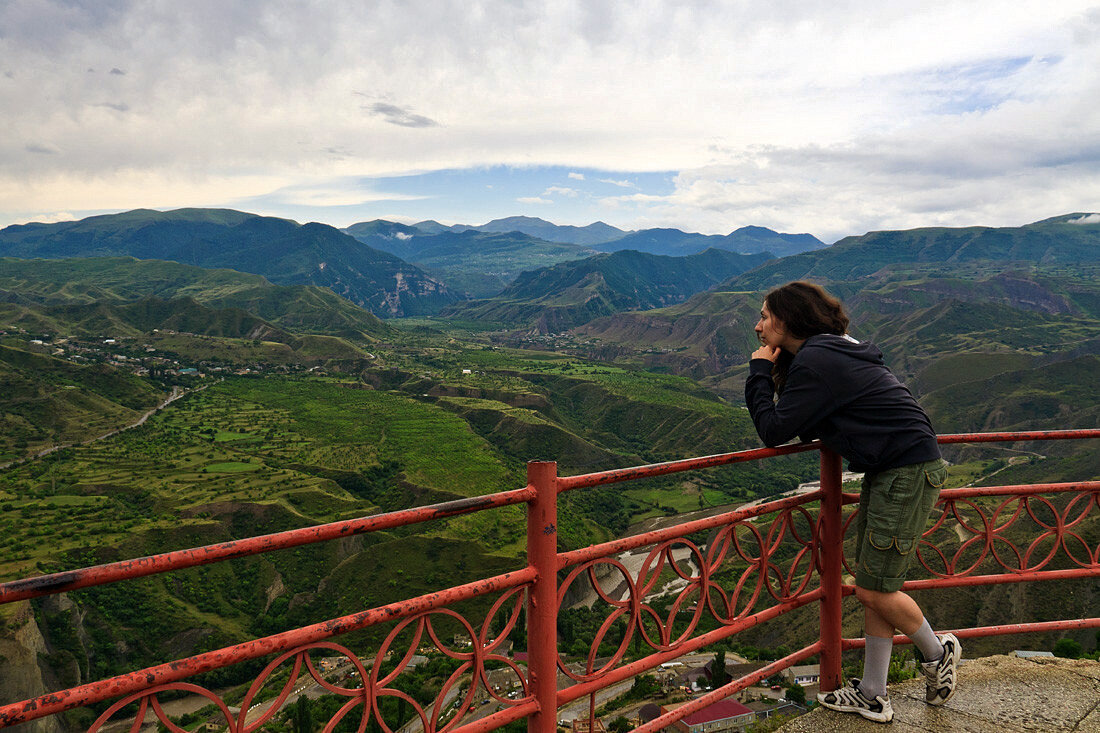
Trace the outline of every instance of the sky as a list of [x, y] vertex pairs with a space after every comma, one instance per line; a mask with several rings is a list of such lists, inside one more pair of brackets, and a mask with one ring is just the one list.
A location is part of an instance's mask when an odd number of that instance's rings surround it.
[[373, 219], [475, 224], [519, 214], [577, 226], [600, 220], [627, 230], [661, 226], [722, 235], [746, 224], [817, 236], [827, 242], [873, 230], [936, 226], [1016, 226], [1062, 214], [1100, 210], [1100, 2], [1005, 0], [922, 1], [673, 0], [374, 0], [367, 2], [250, 0], [114, 1], [0, 0], [0, 224], [60, 221], [138, 208], [222, 207], [340, 226]]

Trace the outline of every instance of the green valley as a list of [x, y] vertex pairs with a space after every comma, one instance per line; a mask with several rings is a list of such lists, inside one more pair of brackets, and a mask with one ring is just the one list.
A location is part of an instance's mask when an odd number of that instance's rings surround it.
[[[485, 256], [480, 260], [459, 250], [428, 249], [436, 266], [512, 284], [496, 296], [442, 308], [394, 291], [354, 299], [345, 260], [337, 280], [213, 269], [174, 261], [112, 256], [139, 246], [164, 258], [183, 220], [207, 233], [206, 247], [244, 226], [243, 249], [268, 247], [267, 227], [291, 260], [303, 229], [231, 212], [122, 215], [101, 253], [70, 251], [104, 221], [7, 232], [6, 251], [45, 259], [0, 258], [0, 465], [0, 520], [0, 579], [4, 580], [520, 488], [528, 460], [553, 460], [566, 476], [760, 446], [740, 396], [762, 295], [775, 280], [808, 273], [845, 299], [855, 337], [875, 342], [944, 432], [1096, 427], [1100, 422], [1100, 279], [1092, 249], [1098, 231], [1062, 217], [1015, 230], [926, 230], [874, 234], [778, 259], [713, 250], [678, 258], [624, 250], [588, 257], [585, 246], [490, 231], [448, 232]], [[523, 507], [510, 507], [283, 551], [2, 608], [6, 639], [33, 617], [47, 644], [39, 669], [68, 685], [346, 614], [525, 565]], [[649, 522], [783, 494], [818, 475], [816, 454], [562, 494], [557, 532], [562, 550], [626, 535]], [[1096, 447], [1066, 442], [951, 448], [952, 485], [1097, 478]], [[372, 221], [356, 237], [387, 237], [396, 246], [426, 246], [435, 235]], [[753, 643], [787, 644], [813, 627], [813, 619], [751, 632]], [[224, 688], [257, 674], [253, 664], [203, 679]], [[1067, 605], [1023, 593], [1004, 601], [1013, 609]], [[547, 257], [552, 265], [524, 272], [490, 270], [514, 255], [517, 269]], [[346, 640], [354, 648], [371, 648], [382, 631], [373, 629]], [[350, 236], [310, 230], [325, 242], [359, 246]], [[975, 616], [995, 611], [975, 593], [965, 611]], [[418, 318], [382, 320], [370, 311], [418, 313]], [[520, 221], [546, 236], [572, 234]], [[483, 614], [487, 604], [474, 600], [464, 607]], [[138, 226], [153, 220], [156, 236]]]

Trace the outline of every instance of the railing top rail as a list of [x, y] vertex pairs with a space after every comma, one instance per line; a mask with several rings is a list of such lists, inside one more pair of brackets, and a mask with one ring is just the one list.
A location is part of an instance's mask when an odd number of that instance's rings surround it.
[[[773, 448], [761, 448], [714, 455], [583, 474], [557, 478], [558, 492], [579, 488], [609, 484], [685, 471], [715, 467], [776, 456], [800, 453], [819, 449], [823, 446], [819, 440], [813, 442], [789, 444]], [[1056, 440], [1100, 438], [1100, 428], [1072, 430], [950, 434], [938, 436], [938, 443], [945, 444], [986, 442], [1011, 442], [1033, 440]]]
[[348, 520], [247, 538], [67, 571], [21, 579], [0, 584], [0, 605], [16, 601], [94, 586], [263, 553], [426, 521], [527, 502], [534, 496], [533, 488], [526, 488], [474, 497]]
[[1070, 430], [1030, 431], [979, 433], [946, 434], [938, 435], [939, 444], [947, 444], [993, 442], [1010, 442], [1040, 440], [1059, 440], [1100, 438], [1100, 429], [1074, 429]]
[[761, 448], [624, 468], [557, 478], [557, 484], [559, 492], [580, 488], [601, 485], [657, 476], [684, 471], [709, 468], [776, 456], [800, 453], [822, 448], [820, 441], [793, 444], [770, 448]]

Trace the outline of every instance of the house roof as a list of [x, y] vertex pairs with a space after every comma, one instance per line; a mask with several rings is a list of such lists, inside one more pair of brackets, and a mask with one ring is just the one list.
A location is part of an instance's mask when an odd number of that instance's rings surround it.
[[688, 725], [696, 725], [734, 717], [739, 715], [752, 714], [752, 710], [741, 703], [734, 700], [724, 699], [683, 718], [683, 722]]

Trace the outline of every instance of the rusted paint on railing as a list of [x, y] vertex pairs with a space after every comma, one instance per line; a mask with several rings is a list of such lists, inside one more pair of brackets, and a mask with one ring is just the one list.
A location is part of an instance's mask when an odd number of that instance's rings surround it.
[[969, 487], [943, 490], [940, 495], [940, 500], [974, 498], [996, 496], [1028, 496], [1042, 494], [1074, 492], [1100, 492], [1100, 481], [1078, 481], [1074, 482], [1037, 484], [992, 486], [986, 487]]
[[[778, 604], [755, 614], [738, 619], [728, 625], [694, 637], [670, 650], [659, 652], [602, 674], [600, 679], [576, 684], [558, 691], [558, 706], [568, 703], [608, 686], [627, 679], [664, 663], [694, 652], [748, 629], [819, 600], [822, 596], [820, 589], [815, 589], [791, 601]], [[819, 645], [815, 643], [812, 647], [815, 654]]]
[[591, 560], [616, 554], [721, 526], [791, 508], [816, 501], [820, 497], [820, 492], [809, 492], [805, 494], [760, 504], [747, 509], [741, 509], [661, 529], [558, 554], [558, 563], [559, 569]]
[[[1072, 492], [1100, 492], [1100, 481], [1078, 481], [1074, 482], [970, 487], [963, 487], [951, 489], [944, 489], [939, 493], [939, 503], [949, 500], [1003, 496], [1028, 496], [1046, 494], [1054, 494]], [[844, 505], [856, 504], [859, 500], [859, 493], [846, 492], [842, 495]]]
[[556, 733], [556, 716], [557, 621], [558, 609], [557, 597], [556, 562], [558, 534], [557, 491], [557, 464], [553, 462], [530, 462], [528, 466], [528, 484], [534, 489], [536, 498], [528, 505], [527, 528], [528, 565], [537, 572], [536, 580], [528, 596], [529, 652], [528, 677], [538, 708], [528, 719], [528, 733]]
[[941, 444], [1036, 441], [1090, 439], [1100, 437], [1100, 430], [1094, 429], [1077, 429], [1071, 430], [1029, 431], [955, 434], [938, 435], [937, 440]]
[[733, 681], [654, 719], [634, 729], [634, 733], [656, 733], [689, 715], [724, 699], [781, 670], [795, 665], [819, 652], [820, 641], [769, 664], [757, 671]]
[[844, 529], [841, 516], [842, 501], [841, 492], [841, 463], [839, 455], [824, 448], [821, 452], [820, 472], [821, 478], [821, 505], [819, 529], [817, 540], [820, 544], [819, 559], [823, 595], [819, 613], [821, 658], [820, 663], [820, 689], [827, 692], [839, 688], [841, 681], [841, 654], [842, 594], [840, 590], [843, 566], [842, 548]]
[[[782, 455], [794, 454], [819, 449], [822, 444], [818, 441], [785, 445], [773, 448], [762, 448], [708, 456], [558, 478], [558, 490], [562, 491], [651, 477], [686, 471], [717, 467]], [[938, 436], [938, 443], [943, 444], [1083, 439], [1100, 437], [1100, 430], [1063, 430], [1059, 431], [1037, 431], [986, 433], [952, 434]]]
[[18, 580], [0, 584], [0, 604], [135, 578], [334, 539], [526, 502], [534, 496], [530, 487], [491, 495], [472, 497], [421, 507], [264, 535], [101, 565]]
[[1047, 570], [1003, 573], [994, 575], [941, 577], [907, 581], [902, 586], [902, 590], [923, 590], [934, 588], [977, 586], [1075, 579], [1100, 576], [1100, 566], [1057, 570]]
[[446, 589], [414, 598], [228, 647], [46, 695], [22, 702], [0, 707], [0, 727], [5, 727], [136, 692], [149, 687], [175, 682], [200, 673], [268, 655], [365, 628], [379, 623], [406, 618], [430, 610], [490, 593], [531, 583], [536, 575], [532, 568], [525, 569]]
[[[1100, 628], [1100, 617], [1095, 618], [1077, 619], [1002, 625], [965, 629], [946, 630], [940, 633], [952, 633], [961, 638], [978, 638], [992, 636], [1077, 630], [1091, 628]], [[842, 640], [845, 650], [863, 648], [867, 645], [865, 638], [851, 638]], [[912, 643], [908, 636], [902, 635], [894, 635], [893, 640], [894, 645], [902, 645]]]
[[776, 456], [800, 453], [818, 449], [821, 443], [815, 441], [772, 448], [751, 449], [742, 451], [633, 467], [558, 478], [558, 491], [563, 491], [657, 476], [686, 471], [722, 466]]

